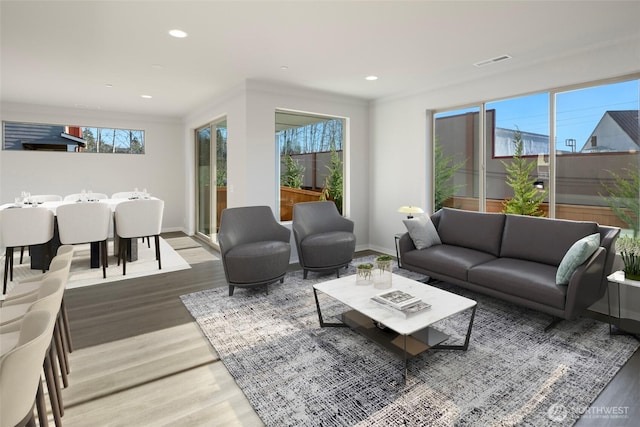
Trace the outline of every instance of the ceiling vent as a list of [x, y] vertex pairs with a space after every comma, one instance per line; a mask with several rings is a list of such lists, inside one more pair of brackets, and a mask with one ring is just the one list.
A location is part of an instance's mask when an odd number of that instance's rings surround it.
[[512, 58], [509, 54], [504, 54], [499, 56], [485, 60], [474, 63], [473, 65], [477, 67], [483, 67], [492, 64], [508, 60]]

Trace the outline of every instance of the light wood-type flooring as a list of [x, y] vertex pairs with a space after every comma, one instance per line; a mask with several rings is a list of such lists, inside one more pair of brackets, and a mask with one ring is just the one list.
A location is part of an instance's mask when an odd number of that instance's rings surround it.
[[[68, 388], [63, 390], [65, 412], [62, 421], [65, 426], [259, 426], [263, 424], [179, 299], [181, 295], [226, 284], [221, 263], [212, 256], [215, 252], [182, 233], [169, 233], [162, 236], [191, 264], [191, 269], [116, 282], [105, 285], [68, 290], [65, 297], [69, 313], [75, 351], [70, 354], [71, 374]], [[640, 419], [640, 350], [633, 357], [594, 403], [595, 408], [629, 407], [627, 419], [586, 418], [578, 422], [578, 426], [637, 426]]]

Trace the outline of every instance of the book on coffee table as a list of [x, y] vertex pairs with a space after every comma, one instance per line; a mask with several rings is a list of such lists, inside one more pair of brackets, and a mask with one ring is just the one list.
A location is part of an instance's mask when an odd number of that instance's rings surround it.
[[410, 313], [423, 310], [431, 306], [421, 300], [421, 299], [403, 291], [395, 289], [391, 289], [380, 293], [372, 297], [373, 300], [377, 302], [391, 307], [404, 312]]

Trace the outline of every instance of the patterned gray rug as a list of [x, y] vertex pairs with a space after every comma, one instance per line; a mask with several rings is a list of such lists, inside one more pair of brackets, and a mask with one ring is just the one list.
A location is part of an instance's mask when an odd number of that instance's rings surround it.
[[[349, 426], [353, 425], [506, 426], [572, 425], [639, 346], [638, 340], [625, 336], [609, 336], [607, 325], [590, 319], [562, 322], [548, 333], [543, 330], [550, 320], [549, 316], [458, 288], [448, 289], [479, 301], [469, 348], [466, 352], [442, 350], [428, 351], [409, 361], [409, 375], [405, 385], [402, 381], [402, 361], [396, 356], [348, 328], [320, 328], [311, 285], [336, 276], [310, 273], [308, 280], [302, 280], [302, 272], [288, 273], [283, 284], [271, 285], [267, 296], [264, 289], [236, 289], [234, 297], [228, 297], [227, 287], [182, 296], [183, 301], [266, 426]], [[449, 343], [460, 342], [468, 324], [468, 312], [438, 323], [439, 328], [453, 335]], [[325, 295], [319, 294], [324, 317], [331, 320], [346, 308]], [[404, 270], [396, 270], [398, 274], [422, 278]], [[353, 266], [344, 274], [354, 274]]]

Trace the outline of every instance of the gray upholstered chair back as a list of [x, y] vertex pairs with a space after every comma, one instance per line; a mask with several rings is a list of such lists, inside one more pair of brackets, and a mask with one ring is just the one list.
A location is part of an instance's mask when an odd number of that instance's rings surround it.
[[293, 229], [299, 239], [303, 241], [306, 236], [332, 231], [340, 231], [353, 232], [354, 228], [354, 223], [350, 220], [341, 216], [338, 211], [334, 203], [330, 201], [320, 201], [316, 202], [305, 202], [295, 204], [293, 208]]
[[223, 256], [229, 250], [234, 247], [241, 244], [263, 241], [280, 241], [289, 243], [290, 239], [290, 231], [276, 221], [273, 213], [270, 207], [266, 206], [247, 206], [249, 207], [228, 208], [222, 211], [221, 222], [218, 237]]

